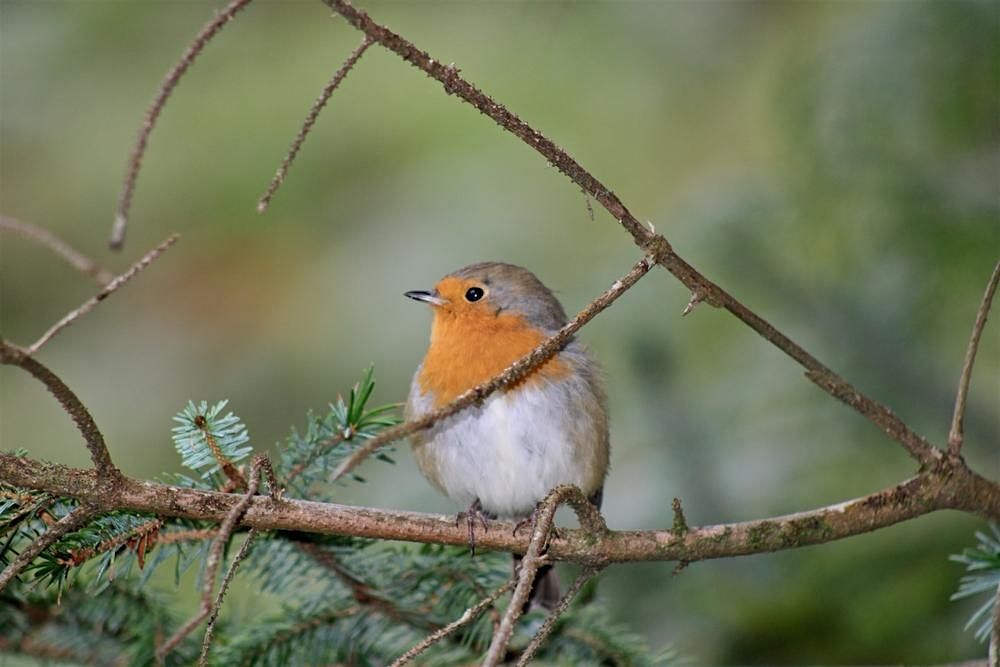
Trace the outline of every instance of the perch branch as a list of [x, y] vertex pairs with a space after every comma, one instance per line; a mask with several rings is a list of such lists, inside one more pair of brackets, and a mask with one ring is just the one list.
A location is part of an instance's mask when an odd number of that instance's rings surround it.
[[646, 255], [634, 265], [629, 272], [613, 283], [611, 287], [592, 301], [561, 329], [525, 356], [518, 360], [492, 379], [467, 391], [451, 402], [441, 408], [417, 418], [384, 430], [377, 436], [367, 441], [340, 464], [333, 476], [334, 481], [354, 469], [358, 464], [378, 449], [413, 433], [430, 427], [439, 421], [485, 399], [493, 392], [515, 384], [556, 354], [582, 326], [608, 307], [650, 270], [656, 260], [654, 255]]
[[99, 512], [95, 507], [82, 504], [76, 507], [50, 527], [41, 537], [31, 542], [0, 574], [0, 592], [7, 588], [10, 582], [42, 552], [66, 534], [75, 530], [85, 524]]
[[156, 247], [151, 250], [127, 270], [106, 284], [102, 290], [65, 316], [41, 336], [37, 341], [27, 348], [27, 354], [33, 355], [54, 336], [91, 310], [98, 304], [148, 266], [179, 239], [179, 234], [173, 234]]
[[964, 428], [963, 423], [967, 397], [970, 384], [972, 371], [980, 340], [1000, 278], [1000, 261], [998, 261], [990, 278], [977, 313], [963, 363], [948, 440], [949, 454], [956, 456], [960, 454], [964, 436]]
[[231, 0], [228, 5], [211, 20], [204, 25], [194, 40], [186, 49], [177, 63], [170, 69], [157, 90], [156, 94], [144, 117], [131, 153], [120, 195], [116, 214], [109, 242], [111, 249], [119, 250], [123, 245], [136, 182], [149, 137], [167, 101], [181, 78], [200, 54], [211, 39], [242, 9], [248, 4], [251, 0]]
[[80, 400], [58, 376], [31, 356], [27, 351], [7, 341], [0, 339], [0, 363], [17, 366], [23, 369], [45, 385], [72, 419], [85, 440], [100, 481], [110, 483], [122, 479], [122, 474], [111, 459], [103, 436], [90, 413]]
[[456, 620], [426, 637], [403, 654], [392, 663], [390, 667], [401, 667], [411, 661], [432, 646], [478, 618], [485, 610], [495, 603], [498, 598], [510, 590], [515, 585], [515, 580], [511, 579], [475, 605], [469, 608]]
[[10, 231], [30, 240], [34, 241], [48, 248], [75, 269], [91, 277], [101, 286], [105, 285], [112, 280], [113, 274], [107, 269], [81, 253], [47, 229], [38, 225], [28, 223], [6, 216], [0, 215], [0, 229]]
[[[898, 484], [859, 498], [798, 513], [744, 522], [688, 528], [682, 537], [668, 530], [594, 532], [586, 530], [560, 529], [560, 536], [551, 538], [547, 553], [551, 559], [592, 564], [643, 561], [695, 561], [776, 551], [829, 542], [869, 532], [942, 509], [958, 509], [987, 519], [1000, 520], [1000, 485], [971, 471], [960, 459], [946, 459], [939, 465]], [[0, 479], [12, 486], [45, 491], [98, 506], [102, 511], [125, 510], [220, 523], [245, 497], [125, 478], [110, 489], [100, 483], [92, 470], [75, 469], [8, 454], [0, 454]], [[453, 517], [297, 500], [253, 495], [240, 525], [261, 530], [284, 530], [464, 546], [468, 537], [465, 529], [456, 525]], [[513, 536], [513, 524], [498, 522], [500, 529], [486, 532], [476, 538], [483, 549], [523, 553], [527, 545], [525, 537]]]
[[434, 59], [406, 39], [372, 20], [369, 15], [345, 0], [321, 0], [353, 26], [442, 84], [446, 93], [458, 96], [534, 149], [604, 207], [631, 235], [638, 247], [654, 251], [657, 262], [677, 278], [694, 294], [716, 307], [723, 307], [806, 369], [808, 378], [824, 390], [858, 411], [904, 447], [909, 454], [925, 468], [940, 460], [942, 453], [883, 405], [865, 395], [681, 258], [664, 237], [642, 225], [615, 194], [554, 143], [462, 77], [458, 68]]
[[258, 213], [264, 213], [267, 209], [273, 196], [283, 183], [288, 171], [321, 112], [331, 96], [368, 48], [374, 41], [366, 35], [359, 46], [352, 52], [325, 87], [309, 111], [280, 166], [265, 192], [258, 201], [257, 209]]

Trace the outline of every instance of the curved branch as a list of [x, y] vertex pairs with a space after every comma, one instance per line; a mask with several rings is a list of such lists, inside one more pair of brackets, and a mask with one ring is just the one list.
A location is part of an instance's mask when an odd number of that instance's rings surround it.
[[110, 484], [124, 478], [122, 474], [112, 461], [102, 434], [88, 410], [79, 399], [58, 376], [31, 356], [25, 349], [0, 338], [0, 363], [20, 367], [44, 384], [73, 420], [85, 440], [100, 481]]
[[102, 287], [112, 280], [113, 276], [112, 272], [81, 253], [47, 229], [38, 225], [28, 223], [6, 216], [0, 215], [0, 229], [11, 231], [23, 237], [34, 241], [48, 248], [75, 269], [94, 279]]
[[[551, 559], [601, 565], [608, 563], [640, 561], [694, 561], [779, 551], [838, 540], [872, 531], [942, 509], [957, 509], [989, 519], [1000, 519], [1000, 486], [968, 469], [960, 459], [947, 459], [936, 467], [896, 485], [853, 500], [798, 513], [745, 522], [687, 528], [683, 535], [667, 530], [598, 532], [566, 528], [550, 540], [547, 554]], [[241, 494], [223, 494], [125, 478], [111, 490], [99, 484], [94, 472], [0, 453], [0, 479], [15, 486], [46, 491], [96, 505], [103, 510], [127, 510], [220, 523], [245, 497]], [[242, 526], [264, 530], [285, 530], [452, 545], [467, 545], [467, 530], [456, 525], [452, 517], [306, 501], [254, 496], [241, 521]], [[524, 553], [528, 538], [514, 536], [512, 523], [497, 522], [497, 530], [484, 531], [476, 540], [485, 549]]]
[[667, 240], [639, 222], [614, 193], [553, 142], [462, 77], [458, 68], [436, 60], [403, 37], [372, 20], [368, 14], [344, 0], [321, 0], [356, 28], [442, 84], [446, 93], [458, 96], [527, 144], [595, 199], [630, 233], [637, 246], [654, 252], [658, 262], [686, 286], [695, 296], [694, 302], [704, 300], [717, 307], [723, 307], [806, 369], [808, 378], [824, 390], [858, 411], [904, 447], [910, 455], [925, 468], [941, 460], [942, 452], [913, 430], [885, 406], [865, 395], [689, 264], [675, 252]]

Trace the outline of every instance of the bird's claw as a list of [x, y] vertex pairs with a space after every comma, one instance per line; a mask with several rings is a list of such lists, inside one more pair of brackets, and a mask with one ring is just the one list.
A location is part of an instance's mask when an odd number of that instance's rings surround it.
[[466, 523], [468, 531], [468, 542], [471, 555], [475, 555], [476, 540], [475, 537], [475, 530], [476, 522], [479, 522], [484, 532], [488, 531], [489, 525], [488, 521], [491, 517], [483, 511], [480, 501], [476, 499], [467, 510], [459, 512], [456, 517], [456, 527], [464, 520]]

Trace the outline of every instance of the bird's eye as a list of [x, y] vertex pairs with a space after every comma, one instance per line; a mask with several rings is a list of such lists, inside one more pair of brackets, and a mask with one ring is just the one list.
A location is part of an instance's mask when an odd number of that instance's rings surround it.
[[484, 295], [484, 290], [479, 287], [471, 287], [466, 291], [465, 295], [465, 299], [470, 302], [474, 302], [480, 300]]

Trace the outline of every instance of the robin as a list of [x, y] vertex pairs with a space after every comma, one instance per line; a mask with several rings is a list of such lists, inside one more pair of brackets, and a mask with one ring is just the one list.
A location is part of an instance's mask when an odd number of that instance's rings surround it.
[[[469, 521], [470, 543], [474, 548], [474, 522], [495, 518], [525, 520], [553, 487], [566, 484], [576, 485], [600, 508], [609, 459], [609, 437], [606, 401], [598, 367], [581, 343], [572, 339], [554, 356], [518, 384], [492, 394], [479, 406], [471, 407], [411, 437], [415, 459], [422, 474], [443, 494], [470, 508], [458, 516]], [[470, 265], [442, 277], [432, 291], [408, 291], [405, 296], [431, 305], [433, 317], [429, 348], [414, 376], [406, 406], [406, 419], [418, 417], [446, 404], [473, 387], [491, 379], [565, 325], [568, 318], [556, 297], [533, 273], [521, 267], [499, 262], [484, 262]], [[558, 584], [550, 565], [537, 574], [531, 600], [551, 609], [559, 600]]]

